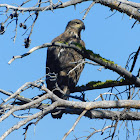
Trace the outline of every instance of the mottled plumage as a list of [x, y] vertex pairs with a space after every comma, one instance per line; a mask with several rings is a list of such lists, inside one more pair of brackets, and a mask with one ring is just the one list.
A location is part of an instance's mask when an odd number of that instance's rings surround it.
[[[81, 73], [84, 67], [84, 66], [83, 62], [82, 64], [79, 63], [83, 60], [83, 56], [73, 49], [72, 48], [68, 48], [56, 47], [53, 46], [48, 48], [47, 53], [46, 70], [46, 74], [50, 73], [54, 73], [57, 74], [57, 78], [56, 82], [50, 80], [46, 80], [47, 85], [48, 89], [53, 90], [53, 93], [57, 95], [59, 97], [63, 99], [67, 99], [68, 97], [64, 95], [66, 94], [70, 94], [71, 90], [75, 87], [79, 79]], [[85, 43], [81, 40], [81, 36], [80, 34], [82, 29], [85, 29], [84, 23], [80, 20], [76, 19], [71, 21], [67, 24], [66, 29], [63, 33], [54, 39], [53, 38], [52, 43], [57, 42], [72, 44], [72, 43], [81, 45], [79, 46], [85, 47]], [[52, 117], [55, 118], [61, 118], [62, 116], [62, 112], [60, 111], [58, 112], [52, 113]], [[63, 91], [61, 92], [59, 91], [57, 87], [57, 86]], [[78, 63], [73, 63], [76, 62]]]

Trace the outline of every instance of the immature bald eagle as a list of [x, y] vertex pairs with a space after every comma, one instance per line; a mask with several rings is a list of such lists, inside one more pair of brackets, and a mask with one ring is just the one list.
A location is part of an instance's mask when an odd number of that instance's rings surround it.
[[[47, 88], [51, 90], [56, 95], [61, 98], [66, 100], [69, 97], [64, 95], [69, 94], [70, 94], [71, 90], [75, 87], [79, 79], [81, 73], [84, 67], [84, 64], [79, 64], [81, 61], [82, 60], [84, 59], [83, 56], [73, 49], [71, 48], [65, 48], [52, 46], [48, 48], [47, 53], [46, 70], [46, 74], [50, 73], [54, 73], [57, 74], [57, 79], [55, 82], [51, 80], [46, 80], [47, 86]], [[81, 39], [81, 30], [86, 28], [85, 27], [84, 23], [80, 20], [76, 19], [69, 22], [68, 23], [64, 32], [65, 33], [63, 33], [54, 39], [53, 38], [52, 43], [57, 42], [69, 44], [78, 44], [78, 46], [85, 47], [85, 43]], [[59, 112], [52, 113], [52, 117], [55, 118], [61, 118], [63, 113], [61, 112], [63, 111], [57, 111]]]

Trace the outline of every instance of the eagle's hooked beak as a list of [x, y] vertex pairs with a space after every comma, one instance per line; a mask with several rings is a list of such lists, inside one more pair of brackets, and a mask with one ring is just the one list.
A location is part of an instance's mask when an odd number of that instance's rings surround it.
[[85, 30], [85, 25], [83, 24], [81, 29]]

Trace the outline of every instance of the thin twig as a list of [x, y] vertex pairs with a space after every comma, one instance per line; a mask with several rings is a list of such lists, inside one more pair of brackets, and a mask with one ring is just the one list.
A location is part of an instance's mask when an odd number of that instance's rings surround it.
[[28, 89], [32, 83], [33, 82], [27, 82], [19, 88], [14, 94], [11, 94], [11, 96], [4, 100], [3, 103], [0, 104], [0, 106], [1, 106], [8, 101], [13, 98], [14, 98], [22, 92], [25, 87], [29, 86]]
[[114, 12], [114, 13], [104, 19], [107, 19], [111, 17], [116, 14], [117, 10]]
[[87, 111], [88, 110], [84, 110], [79, 116], [75, 122], [72, 127], [64, 136], [62, 140], [65, 140], [68, 135], [72, 132], [80, 120], [82, 116], [84, 116]]
[[23, 116], [15, 115], [13, 112], [12, 115], [16, 118], [28, 118], [30, 116]]
[[[78, 63], [74, 68], [69, 71], [67, 75], [68, 75], [73, 72], [73, 71], [79, 67], [84, 64], [84, 59], [83, 59], [78, 62], [76, 63]], [[71, 62], [70, 61], [70, 63], [71, 63]]]
[[25, 132], [22, 134], [25, 135], [24, 138], [24, 140], [26, 140], [27, 132], [30, 125], [35, 124], [35, 122], [31, 122], [24, 128], [22, 129], [25, 129]]
[[21, 7], [30, 1], [32, 0], [27, 0], [21, 4], [20, 7]]
[[134, 57], [133, 64], [132, 64], [130, 72], [132, 72], [135, 66], [136, 61], [140, 51], [140, 45]]
[[131, 28], [132, 29], [135, 25], [137, 23], [137, 19], [133, 24]]
[[118, 118], [115, 123], [114, 126], [114, 130], [111, 137], [111, 140], [113, 140], [117, 127], [119, 120], [119, 118]]
[[93, 100], [93, 103], [95, 101], [103, 95], [108, 95], [106, 94], [113, 95], [119, 100], [120, 100], [118, 96], [116, 94], [107, 92], [105, 93], [103, 93], [98, 96], [98, 97]]
[[29, 55], [33, 52], [39, 49], [48, 47], [52, 46], [52, 43], [46, 43], [40, 46], [37, 46], [31, 49], [26, 53], [22, 55], [14, 56], [13, 57], [8, 63], [9, 64], [11, 64], [15, 59], [22, 58]]
[[102, 129], [97, 130], [94, 128], [92, 129], [96, 130], [88, 136], [86, 140], [87, 140], [92, 137], [95, 133], [102, 132], [103, 133], [106, 129], [114, 127], [115, 126], [110, 125], [108, 126], [107, 126]]
[[14, 112], [16, 111], [25, 109], [32, 106], [33, 105], [37, 104], [43, 101], [44, 100], [45, 100], [49, 97], [48, 94], [46, 94], [44, 95], [38, 99], [35, 100], [26, 104], [19, 106], [15, 106], [10, 110], [6, 113], [5, 112], [5, 116], [4, 114], [0, 119], [0, 122], [7, 118], [8, 117]]
[[14, 42], [14, 44], [17, 36], [17, 31], [18, 21], [18, 17], [16, 17], [16, 24], [15, 31]]
[[28, 37], [30, 38], [31, 35], [33, 31], [33, 28], [35, 24], [37, 19], [38, 19], [39, 13], [40, 12], [36, 12], [36, 16], [34, 20], [32, 26], [31, 24], [31, 29], [30, 33]]
[[93, 1], [87, 9], [82, 19], [84, 20], [92, 7], [93, 7], [96, 2], [96, 1], [97, 0]]

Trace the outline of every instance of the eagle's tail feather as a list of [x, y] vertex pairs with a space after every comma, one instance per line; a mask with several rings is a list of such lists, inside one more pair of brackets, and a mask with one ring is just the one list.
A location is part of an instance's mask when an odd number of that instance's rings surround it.
[[63, 114], [62, 110], [61, 110], [51, 113], [51, 116], [55, 119], [61, 119], [61, 118]]
[[[61, 99], [67, 100], [68, 99], [68, 96], [65, 96], [65, 95], [69, 95], [70, 92], [69, 92], [69, 90], [66, 90], [66, 88], [65, 88], [65, 93], [63, 91], [64, 91], [64, 90], [63, 90], [62, 92], [57, 90], [56, 91], [54, 91], [54, 94], [61, 98]], [[51, 113], [51, 115], [53, 118], [61, 119], [61, 118], [64, 112], [62, 111], [62, 108], [59, 108], [59, 107], [57, 108], [58, 109], [57, 111], [55, 111], [55, 112]], [[53, 103], [53, 100], [52, 103]], [[63, 93], [62, 92], [63, 92]], [[60, 109], [60, 110], [59, 110]]]

